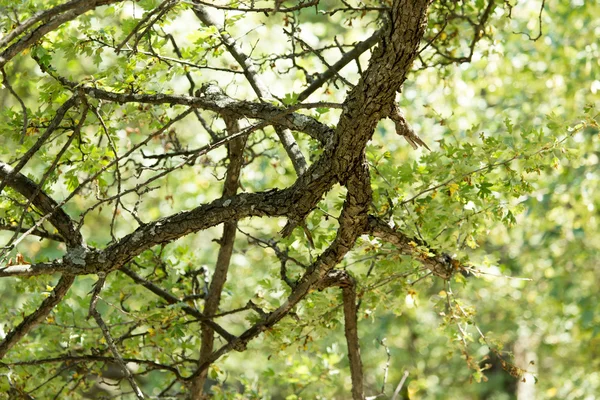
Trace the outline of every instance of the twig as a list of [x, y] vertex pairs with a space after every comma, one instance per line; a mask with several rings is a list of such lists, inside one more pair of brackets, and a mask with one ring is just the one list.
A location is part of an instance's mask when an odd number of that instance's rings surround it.
[[545, 0], [542, 0], [542, 2], [538, 16], [539, 29], [539, 33], [536, 37], [532, 38], [529, 33], [525, 32], [512, 32], [515, 34], [519, 34], [526, 35], [530, 41], [537, 41], [542, 35], [543, 34], [542, 29], [542, 15], [545, 5]]
[[47, 21], [59, 14], [64, 13], [70, 10], [81, 8], [83, 3], [81, 0], [72, 0], [47, 10], [39, 11], [26, 20], [22, 22], [18, 25], [5, 36], [0, 39], [0, 48], [5, 46], [17, 37], [39, 22], [43, 21]]
[[383, 35], [383, 30], [381, 29], [377, 31], [370, 37], [362, 42], [358, 43], [353, 49], [343, 55], [338, 62], [334, 63], [332, 67], [321, 74], [303, 91], [298, 96], [298, 101], [301, 102], [306, 99], [326, 82], [333, 77], [348, 64], [359, 57], [363, 53], [377, 43]]
[[99, 295], [105, 282], [106, 277], [104, 273], [99, 273], [97, 282], [95, 283], [90, 302], [89, 311], [89, 316], [93, 317], [102, 331], [108, 346], [113, 354], [114, 360], [121, 368], [123, 373], [129, 382], [135, 394], [138, 399], [144, 399], [145, 397], [143, 393], [137, 384], [131, 372], [127, 367], [123, 359], [118, 350], [107, 325], [106, 325], [96, 307], [99, 299]]
[[385, 388], [387, 381], [388, 375], [391, 359], [391, 354], [389, 348], [385, 343], [385, 338], [380, 340], [380, 344], [384, 347], [387, 357], [386, 362], [386, 364], [384, 368], [384, 375], [381, 390], [381, 395], [385, 394]]
[[75, 279], [74, 275], [63, 274], [54, 288], [48, 297], [42, 301], [41, 305], [32, 313], [26, 316], [20, 324], [9, 332], [0, 343], [0, 359], [2, 359], [11, 348], [17, 343], [32, 329], [44, 320], [56, 305], [60, 303], [68, 291]]
[[299, 42], [302, 47], [307, 49], [313, 54], [326, 66], [328, 71], [333, 71], [336, 77], [342, 81], [342, 82], [351, 88], [355, 86], [345, 78], [339, 74], [339, 71], [336, 71], [327, 61], [323, 55], [318, 52], [314, 49], [307, 43], [298, 36], [294, 36], [292, 32], [287, 32], [284, 28], [284, 33], [285, 33]]
[[[28, 210], [30, 205], [34, 203], [34, 199], [40, 194], [45, 183], [49, 176], [55, 169], [63, 155], [68, 149], [76, 137], [79, 137], [80, 133], [87, 116], [88, 106], [84, 103], [81, 117], [73, 131], [68, 137], [67, 140], [55, 157], [51, 165], [47, 169], [40, 180], [39, 183], [35, 184], [36, 187], [34, 192], [27, 197], [27, 201], [23, 208], [24, 210], [20, 220], [16, 226], [21, 227], [26, 214], [26, 210]], [[9, 241], [14, 247], [26, 236], [24, 235], [17, 239], [17, 238], [21, 230], [17, 230], [13, 236]], [[67, 244], [71, 246], [81, 244], [81, 237], [73, 236], [76, 241], [75, 244], [67, 239]]]
[[23, 231], [21, 230], [31, 231], [30, 234], [37, 236], [43, 239], [47, 239], [52, 240], [59, 242], [64, 242], [65, 240], [61, 235], [50, 233], [44, 230], [36, 228], [32, 230], [29, 228], [24, 228], [17, 225], [12, 225], [8, 224], [0, 223], [0, 230], [5, 230], [9, 231], [18, 232]]
[[[163, 299], [169, 304], [175, 304], [180, 303], [180, 299], [151, 282], [143, 278], [127, 267], [123, 267], [119, 270], [131, 278], [137, 283], [141, 285]], [[219, 325], [212, 321], [213, 320], [192, 307], [186, 305], [181, 307], [182, 311], [196, 318], [200, 323], [208, 325], [227, 341], [231, 341], [236, 338]]]
[[[241, 48], [227, 32], [224, 26], [214, 18], [210, 14], [202, 5], [198, 4], [194, 7], [195, 14], [205, 25], [217, 27], [220, 36], [228, 50], [244, 71], [245, 76], [255, 92], [260, 99], [265, 100], [272, 98], [271, 94], [267, 87], [258, 74], [257, 68], [251, 58], [245, 54]], [[302, 176], [307, 169], [307, 163], [294, 137], [289, 129], [275, 126], [275, 130], [279, 137], [283, 146], [291, 160], [298, 176]]]
[[406, 370], [404, 373], [402, 378], [395, 390], [391, 399], [392, 400], [397, 400], [401, 390], [407, 378], [408, 378], [409, 372]]
[[[23, 101], [19, 95], [15, 91], [11, 85], [9, 81], [6, 73], [4, 68], [0, 68], [0, 71], [3, 77], [3, 84], [9, 91], [17, 100], [21, 106], [23, 113], [23, 123], [21, 137], [19, 143], [22, 144], [24, 140], [27, 133], [28, 120], [28, 116], [27, 109]], [[0, 191], [1, 193], [1, 188]]]
[[7, 176], [3, 176], [0, 182], [0, 194], [4, 188], [11, 180], [14, 175], [18, 173], [33, 156], [42, 146], [54, 132], [62, 121], [69, 109], [77, 104], [78, 100], [78, 96], [73, 96], [60, 106], [50, 124], [46, 130], [21, 158], [19, 162]]
[[209, 7], [222, 10], [231, 11], [251, 12], [264, 13], [272, 13], [277, 12], [284, 13], [289, 12], [296, 11], [313, 6], [316, 6], [319, 2], [319, 0], [313, 0], [302, 2], [295, 6], [282, 8], [282, 7], [277, 8], [271, 7], [238, 7], [224, 6], [215, 4], [200, 0], [195, 0], [191, 2], [185, 1], [182, 2], [189, 4], [200, 4]]
[[[147, 25], [146, 30], [150, 27], [160, 18], [172, 7], [177, 4], [178, 0], [165, 0], [155, 8], [146, 14], [138, 23], [120, 44], [116, 46], [114, 50], [116, 54], [119, 54], [124, 46], [131, 38], [134, 35], [141, 29], [143, 25], [147, 22], [157, 13], [159, 14], [152, 22]], [[135, 52], [135, 46], [136, 48], [140, 38], [144, 35], [145, 30], [143, 33], [137, 36], [132, 51]]]
[[426, 147], [430, 152], [431, 150], [424, 141], [420, 138], [406, 119], [403, 113], [400, 109], [397, 104], [393, 104], [392, 109], [390, 112], [389, 117], [395, 124], [396, 132], [398, 135], [403, 136], [410, 145], [415, 149], [416, 149], [420, 146]]

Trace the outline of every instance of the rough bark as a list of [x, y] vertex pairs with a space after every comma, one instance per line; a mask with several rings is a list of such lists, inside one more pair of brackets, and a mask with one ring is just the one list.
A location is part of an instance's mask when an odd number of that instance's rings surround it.
[[[235, 101], [218, 90], [207, 88], [193, 96], [117, 93], [71, 82], [61, 77], [54, 77], [79, 95], [116, 103], [175, 104], [219, 113], [228, 121], [230, 137], [218, 145], [228, 144], [230, 162], [221, 199], [142, 225], [129, 234], [102, 249], [87, 247], [60, 206], [40, 193], [32, 199], [33, 204], [44, 212], [65, 240], [72, 242], [63, 259], [32, 265], [17, 265], [0, 269], [0, 276], [29, 276], [61, 272], [65, 274], [55, 290], [56, 294], [46, 299], [38, 311], [25, 319], [28, 329], [40, 322], [44, 313], [58, 303], [72, 282], [74, 275], [109, 273], [118, 269], [172, 305], [181, 300], [127, 269], [127, 264], [147, 249], [220, 224], [224, 225], [220, 251], [203, 313], [190, 306], [182, 307], [183, 312], [196, 317], [202, 324], [202, 344], [197, 370], [184, 379], [191, 389], [192, 398], [199, 399], [209, 366], [230, 350], [243, 351], [249, 342], [284, 318], [313, 290], [333, 286], [341, 286], [344, 300], [345, 328], [353, 387], [353, 399], [364, 398], [363, 376], [357, 329], [356, 288], [351, 278], [337, 279], [335, 268], [352, 248], [360, 235], [368, 233], [391, 242], [403, 252], [417, 257], [438, 276], [450, 276], [455, 264], [446, 256], [424, 257], [411, 244], [412, 240], [368, 213], [372, 199], [369, 172], [365, 157], [365, 148], [380, 120], [389, 116], [396, 98], [416, 56], [425, 29], [428, 0], [395, 0], [392, 6], [386, 26], [369, 39], [354, 53], [344, 58], [323, 75], [322, 82], [334, 75], [347, 63], [378, 41], [367, 68], [344, 102], [337, 126], [333, 129], [309, 117], [263, 102]], [[344, 185], [347, 190], [336, 237], [308, 268], [279, 307], [270, 313], [259, 312], [260, 320], [236, 338], [212, 321], [219, 308], [221, 292], [226, 281], [235, 237], [236, 221], [253, 216], [270, 217], [283, 216], [298, 224], [312, 211], [327, 192], [336, 184]], [[236, 193], [245, 139], [231, 121], [244, 116], [275, 125], [282, 143], [294, 164], [299, 179], [289, 187], [256, 193]], [[219, 27], [220, 37], [241, 67], [260, 100], [270, 96], [250, 60], [224, 30]], [[309, 168], [288, 129], [308, 133], [323, 145], [323, 153]], [[19, 40], [0, 55], [0, 67], [35, 38], [71, 17], [66, 13]], [[0, 167], [7, 184], [27, 197], [40, 188], [3, 163]], [[195, 6], [196, 15], [206, 24], [220, 26], [199, 6]], [[217, 350], [213, 349], [215, 331], [228, 342]], [[11, 334], [10, 343], [17, 343], [12, 337], [21, 337], [28, 331], [17, 328]], [[91, 7], [110, 3], [110, 0], [81, 2]], [[0, 347], [0, 358], [8, 352], [7, 337]], [[77, 13], [85, 12], [85, 8], [77, 8]]]
[[[235, 240], [237, 228], [237, 220], [224, 222], [222, 236], [219, 242], [220, 246], [214, 271], [209, 289], [204, 305], [204, 315], [210, 318], [218, 311], [221, 298], [222, 291], [226, 282]], [[235, 194], [239, 186], [239, 179], [243, 162], [245, 138], [239, 138], [230, 142], [228, 148], [228, 158], [230, 162], [228, 166], [223, 189], [223, 197], [228, 197]], [[201, 332], [201, 345], [199, 361], [200, 366], [212, 354], [214, 345], [214, 331], [209, 325], [202, 325]], [[193, 380], [190, 389], [192, 400], [200, 400], [203, 396], [203, 390], [208, 371], [204, 370]], [[231, 136], [239, 132], [239, 121], [231, 118], [226, 118], [227, 131]]]

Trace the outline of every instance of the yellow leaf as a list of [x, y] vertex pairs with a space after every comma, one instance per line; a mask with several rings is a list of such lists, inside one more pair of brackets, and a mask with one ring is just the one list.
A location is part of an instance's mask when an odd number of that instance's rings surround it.
[[452, 195], [459, 189], [459, 185], [456, 183], [452, 183], [447, 187], [449, 188], [450, 196], [454, 196]]
[[474, 236], [469, 235], [466, 241], [467, 246], [473, 249], [477, 248], [478, 246], [478, 245], [473, 237]]

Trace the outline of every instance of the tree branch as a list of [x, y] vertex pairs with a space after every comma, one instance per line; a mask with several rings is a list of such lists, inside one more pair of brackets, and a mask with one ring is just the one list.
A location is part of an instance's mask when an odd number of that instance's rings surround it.
[[73, 96], [66, 101], [58, 108], [54, 117], [42, 135], [37, 140], [35, 144], [29, 148], [25, 154], [21, 157], [19, 162], [16, 167], [5, 176], [2, 176], [2, 181], [0, 181], [0, 194], [4, 188], [10, 181], [13, 175], [19, 172], [25, 165], [50, 137], [58, 127], [64, 118], [69, 109], [73, 107], [77, 104], [78, 100], [77, 96]]
[[65, 274], [60, 279], [53, 290], [47, 298], [42, 301], [42, 303], [35, 312], [26, 316], [22, 322], [16, 327], [10, 331], [0, 343], [0, 359], [2, 359], [11, 348], [16, 344], [33, 328], [43, 321], [55, 306], [60, 303], [74, 281], [75, 277], [72, 275]]
[[42, 211], [46, 215], [51, 214], [48, 218], [49, 222], [57, 229], [59, 233], [65, 240], [69, 247], [79, 246], [83, 241], [81, 234], [76, 229], [71, 219], [63, 210], [59, 208], [57, 203], [40, 189], [38, 185], [19, 172], [54, 131], [62, 120], [68, 109], [75, 105], [77, 99], [72, 97], [60, 107], [50, 125], [31, 148], [22, 156], [21, 160], [14, 169], [7, 164], [0, 161], [0, 193], [7, 184], [22, 195], [36, 207]]
[[[113, 362], [116, 360], [112, 357], [104, 356], [96, 354], [89, 354], [77, 355], [68, 354], [56, 357], [30, 360], [1, 363], [0, 361], [0, 366], [6, 367], [23, 366], [32, 366], [48, 364], [63, 363], [73, 364], [91, 362]], [[167, 365], [162, 364], [149, 360], [134, 358], [123, 358], [124, 363], [133, 363], [147, 366], [149, 370], [165, 370], [174, 374], [178, 379], [182, 378], [177, 368]]]
[[[153, 283], [141, 277], [132, 270], [123, 266], [119, 271], [128, 276], [137, 283], [141, 285], [163, 299], [169, 304], [176, 304], [181, 302], [181, 300]], [[194, 317], [202, 324], [209, 326], [227, 341], [233, 340], [234, 336], [217, 324], [209, 317], [200, 312], [194, 308], [186, 305], [185, 305], [180, 308], [186, 313]]]
[[354, 400], [364, 400], [363, 375], [363, 371], [360, 353], [360, 348], [357, 327], [356, 284], [352, 282], [353, 284], [342, 288], [343, 303], [345, 326], [345, 333], [348, 350], [348, 354], [350, 366], [352, 385], [352, 395]]
[[[254, 91], [261, 100], [267, 100], [273, 97], [258, 74], [256, 67], [251, 59], [245, 54], [241, 48], [227, 32], [224, 26], [213, 17], [204, 6], [202, 6], [194, 1], [195, 4], [194, 11], [197, 17], [207, 26], [214, 26], [218, 29], [220, 37], [230, 53], [242, 68], [247, 79]], [[275, 129], [285, 150], [290, 158], [298, 176], [301, 176], [307, 170], [307, 163], [290, 130], [275, 125]]]
[[[58, 231], [65, 240], [72, 251], [82, 249], [83, 239], [70, 217], [59, 207], [57, 203], [44, 192], [41, 187], [23, 175], [19, 171], [34, 153], [30, 154], [31, 148], [22, 159], [15, 170], [5, 163], [0, 162], [0, 176], [3, 180], [3, 184], [8, 185], [21, 194], [32, 204], [41, 210], [44, 214], [49, 215], [48, 220]], [[67, 293], [75, 278], [72, 274], [65, 274], [60, 279], [50, 296], [45, 299], [35, 312], [25, 317], [23, 321], [15, 328], [9, 332], [0, 344], [0, 359], [23, 337], [32, 329], [40, 323], [62, 299]], [[74, 105], [76, 99], [72, 96], [60, 109], [52, 123], [54, 126], [47, 129], [45, 134], [37, 141], [35, 146], [44, 142], [58, 125], [69, 108]], [[30, 268], [35, 269], [36, 267], [23, 265], [0, 268], [0, 276], [12, 270], [26, 270]], [[77, 128], [82, 128], [80, 123]], [[85, 120], [85, 114], [81, 120]]]
[[70, 2], [57, 6], [52, 9], [40, 12], [36, 14], [27, 20], [20, 26], [15, 29], [0, 40], [0, 48], [4, 46], [38, 22], [45, 21], [45, 22], [0, 53], [0, 69], [13, 58], [20, 53], [38, 41], [46, 34], [54, 30], [61, 25], [80, 16], [88, 11], [100, 6], [121, 2], [123, 0], [75, 0]]
[[339, 60], [328, 69], [322, 73], [303, 91], [298, 95], [298, 101], [301, 102], [305, 100], [325, 83], [332, 78], [348, 64], [359, 57], [364, 52], [372, 47], [379, 41], [382, 36], [384, 31], [380, 29], [367, 39], [355, 45], [353, 49], [344, 54]]
[[112, 352], [114, 361], [118, 364], [126, 378], [129, 382], [137, 398], [143, 400], [145, 397], [143, 393], [137, 384], [131, 372], [127, 367], [123, 359], [118, 350], [108, 327], [103, 320], [101, 315], [96, 308], [100, 292], [105, 282], [106, 277], [105, 274], [99, 274], [97, 282], [95, 283], [90, 302], [89, 311], [89, 316], [93, 317], [100, 328], [101, 329], [108, 346]]
[[[21, 227], [25, 218], [27, 211], [35, 198], [42, 192], [42, 188], [50, 175], [57, 166], [60, 160], [72, 143], [75, 138], [80, 136], [82, 128], [85, 122], [87, 116], [88, 108], [86, 102], [83, 107], [81, 118], [72, 132], [68, 136], [67, 140], [54, 158], [53, 162], [46, 170], [38, 183], [33, 185], [36, 187], [35, 191], [28, 196], [26, 204], [23, 207], [23, 212], [17, 225]], [[70, 220], [71, 225], [75, 231], [75, 241], [66, 241], [68, 247], [81, 246], [83, 243], [83, 239], [79, 231]], [[26, 231], [19, 237], [20, 231], [15, 231], [15, 233], [9, 242], [10, 246], [14, 248], [26, 237], [32, 232]], [[51, 218], [56, 210], [60, 209], [60, 205], [56, 205], [51, 211], [45, 212], [43, 217], [30, 229], [33, 230], [40, 226], [43, 221]]]
[[23, 113], [23, 122], [21, 134], [21, 138], [19, 143], [22, 144], [24, 140], [27, 133], [28, 121], [28, 117], [27, 108], [24, 102], [20, 96], [16, 92], [11, 85], [8, 79], [8, 77], [4, 69], [5, 68], [0, 68], [0, 72], [3, 78], [2, 84], [9, 90], [9, 92], [13, 95], [20, 105]]
[[294, 112], [296, 110], [302, 108], [302, 104], [287, 108], [281, 108], [265, 102], [261, 103], [235, 100], [217, 90], [208, 90], [195, 97], [182, 95], [117, 93], [84, 85], [80, 85], [64, 78], [55, 76], [61, 83], [73, 90], [79, 90], [91, 97], [121, 104], [130, 103], [183, 105], [215, 112], [221, 114], [229, 114], [233, 117], [259, 119], [305, 133], [322, 143], [326, 143], [333, 135], [333, 129], [309, 116]]
[[370, 215], [368, 219], [368, 224], [364, 233], [381, 239], [394, 245], [401, 254], [409, 255], [414, 259], [418, 260], [435, 275], [443, 279], [448, 279], [455, 273], [463, 268], [459, 261], [444, 253], [440, 253], [418, 238], [412, 238], [394, 229], [382, 220], [374, 216]]
[[[387, 115], [414, 59], [426, 22], [427, 0], [396, 0], [392, 6], [390, 23], [381, 34], [380, 45], [374, 50], [369, 67], [347, 97], [336, 130], [324, 140], [323, 154], [289, 188], [258, 193], [243, 193], [222, 198], [189, 211], [181, 212], [139, 227], [133, 232], [102, 250], [83, 248], [78, 252], [70, 249], [62, 260], [35, 266], [28, 266], [30, 270], [56, 269], [63, 270], [77, 270], [79, 274], [87, 273], [108, 272], [120, 268], [133, 279], [158, 294], [171, 304], [180, 300], [123, 268], [125, 264], [145, 250], [159, 244], [171, 242], [185, 235], [225, 222], [231, 222], [251, 216], [286, 216], [293, 220], [302, 220], [335, 184], [340, 183], [347, 187], [347, 194], [339, 220], [339, 228], [332, 243], [306, 270], [285, 301], [274, 312], [260, 314], [262, 319], [238, 337], [230, 338], [226, 344], [203, 359], [194, 374], [186, 379], [189, 384], [206, 371], [212, 363], [231, 350], [243, 351], [249, 342], [287, 316], [306, 295], [319, 286], [322, 281], [353, 247], [358, 235], [371, 231], [404, 243], [391, 228], [375, 224], [373, 228], [367, 213], [372, 200], [369, 173], [364, 154], [366, 144], [372, 137], [376, 124]], [[346, 312], [346, 335], [348, 342], [353, 384], [353, 395], [356, 399], [363, 391], [356, 323], [356, 293], [343, 287]], [[199, 107], [202, 101], [219, 113], [232, 110], [232, 104], [226, 97], [205, 93], [203, 97], [171, 96], [170, 98], [192, 107]], [[160, 104], [170, 103], [165, 95], [108, 94], [97, 89], [81, 87], [89, 95], [106, 96], [106, 100], [115, 102], [144, 101]], [[185, 312], [197, 314], [200, 321], [208, 321], [208, 317], [189, 307]]]
[[333, 242], [306, 271], [284, 303], [274, 311], [268, 314], [260, 321], [254, 325], [233, 341], [223, 346], [212, 354], [189, 379], [192, 380], [209, 367], [212, 363], [231, 350], [244, 351], [249, 342], [284, 318], [312, 289], [318, 288], [319, 283], [327, 276], [328, 272], [338, 264], [353, 246], [359, 234], [366, 226], [366, 215], [371, 199], [371, 194], [369, 173], [366, 164], [360, 163], [355, 169], [347, 183], [348, 192], [340, 218], [340, 226]]
[[0, 230], [10, 231], [15, 232], [20, 232], [24, 230], [27, 231], [31, 230], [30, 234], [37, 236], [43, 239], [47, 239], [56, 241], [61, 242], [65, 242], [64, 238], [60, 235], [47, 232], [44, 230], [36, 228], [33, 229], [25, 227], [20, 227], [17, 225], [15, 225], [0, 223]]
[[345, 335], [347, 344], [352, 384], [352, 396], [353, 400], [364, 400], [364, 380], [358, 333], [357, 322], [358, 306], [356, 301], [357, 297], [356, 290], [356, 281], [347, 271], [333, 269], [328, 271], [327, 275], [316, 285], [316, 289], [321, 290], [330, 287], [340, 287], [342, 291], [343, 306], [345, 326]]
[[[220, 247], [215, 268], [204, 305], [204, 315], [210, 318], [218, 311], [220, 303], [222, 291], [226, 281], [237, 230], [237, 221], [233, 220], [223, 223], [223, 233], [219, 242]], [[247, 137], [240, 137], [229, 142], [228, 149], [228, 155], [229, 163], [223, 189], [223, 198], [235, 195], [239, 186], [239, 179], [243, 162], [244, 149]], [[198, 364], [202, 365], [213, 351], [214, 343], [214, 331], [209, 325], [201, 325], [201, 346]], [[192, 400], [200, 400], [203, 396], [203, 388], [207, 375], [207, 370], [203, 370], [193, 381], [190, 387]], [[226, 127], [230, 136], [239, 132], [239, 121], [225, 116]]]

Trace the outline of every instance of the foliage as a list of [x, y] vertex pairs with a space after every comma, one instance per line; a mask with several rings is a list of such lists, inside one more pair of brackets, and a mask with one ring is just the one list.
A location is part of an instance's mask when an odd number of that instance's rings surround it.
[[3, 80], [0, 95], [0, 316], [0, 392], [12, 398], [247, 398], [324, 399], [375, 396], [430, 399], [461, 398], [591, 398], [600, 391], [599, 357], [600, 327], [594, 288], [600, 280], [598, 219], [598, 91], [600, 6], [592, 2], [429, 1], [142, 1], [96, 0], [80, 2], [0, 0], [0, 64]]

